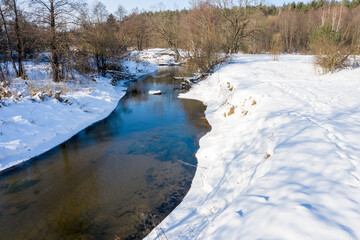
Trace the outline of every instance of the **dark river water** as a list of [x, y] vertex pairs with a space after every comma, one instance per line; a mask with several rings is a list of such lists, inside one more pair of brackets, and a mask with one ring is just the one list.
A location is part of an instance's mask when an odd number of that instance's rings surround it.
[[[63, 144], [13, 169], [0, 174], [0, 239], [139, 239], [143, 237], [178, 205], [189, 190], [196, 168], [195, 154], [198, 149], [198, 141], [210, 128], [204, 117], [205, 106], [199, 101], [177, 99], [178, 94], [183, 91], [176, 89], [180, 82], [172, 79], [178, 68], [161, 68], [156, 74], [136, 83], [131, 84], [127, 93], [109, 117], [85, 129]], [[166, 93], [158, 96], [148, 94], [148, 90], [160, 90]]]

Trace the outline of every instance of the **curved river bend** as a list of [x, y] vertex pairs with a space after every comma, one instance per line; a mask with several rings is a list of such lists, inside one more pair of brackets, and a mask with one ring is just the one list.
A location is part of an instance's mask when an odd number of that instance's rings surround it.
[[[127, 93], [109, 117], [85, 129], [63, 144], [11, 170], [4, 172], [0, 175], [0, 239], [139, 239], [143, 237], [178, 205], [189, 190], [196, 168], [195, 154], [198, 148], [198, 141], [210, 128], [204, 117], [205, 106], [201, 102], [176, 98], [181, 91], [176, 89], [180, 82], [172, 80], [177, 68], [161, 68], [156, 74], [129, 86]], [[166, 93], [159, 96], [148, 95], [148, 90], [161, 90]]]

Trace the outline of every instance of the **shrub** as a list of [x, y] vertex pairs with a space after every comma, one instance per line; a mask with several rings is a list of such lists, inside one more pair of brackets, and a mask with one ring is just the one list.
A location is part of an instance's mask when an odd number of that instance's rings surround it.
[[274, 62], [275, 61], [278, 61], [278, 57], [282, 51], [283, 45], [282, 47], [282, 43], [281, 34], [280, 33], [276, 33], [272, 35], [272, 40], [270, 44], [270, 53], [273, 57]]
[[332, 25], [328, 24], [323, 26], [318, 27], [313, 33], [311, 37], [311, 43], [312, 49], [315, 55], [315, 64], [321, 67], [324, 74], [329, 72], [333, 73], [337, 69], [341, 69], [349, 65], [348, 58], [350, 54], [350, 48], [345, 44], [345, 40], [339, 32], [334, 31]]

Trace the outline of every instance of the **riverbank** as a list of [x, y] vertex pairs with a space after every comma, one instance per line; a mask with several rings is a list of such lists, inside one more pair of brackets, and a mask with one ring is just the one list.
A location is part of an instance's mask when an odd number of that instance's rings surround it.
[[[125, 95], [127, 87], [123, 84], [128, 80], [119, 81], [116, 86], [112, 86], [110, 78], [100, 77], [95, 77], [91, 80], [89, 77], [79, 75], [77, 80], [76, 86], [72, 86], [75, 90], [69, 91], [67, 87], [62, 87], [68, 91], [61, 94], [61, 101], [53, 97], [41, 96], [17, 98], [12, 97], [4, 100], [5, 106], [0, 107], [0, 171], [10, 168], [45, 152], [62, 143], [90, 125], [107, 117], [116, 107], [120, 99]], [[129, 60], [123, 61], [122, 65], [130, 75], [140, 78], [157, 71], [158, 67], [146, 61], [136, 61], [131, 58]], [[32, 62], [27, 62], [25, 66], [30, 79], [36, 79], [36, 84], [41, 84], [51, 82], [47, 63], [35, 64]], [[26, 86], [25, 81], [18, 80], [22, 86]], [[146, 55], [148, 51], [141, 51], [139, 55]], [[24, 87], [16, 87], [24, 92]]]
[[269, 55], [235, 55], [232, 61], [220, 67], [209, 77], [180, 97], [201, 100], [207, 105], [206, 116], [212, 128], [211, 132], [200, 139], [200, 148], [196, 155], [198, 160], [198, 167], [190, 190], [180, 205], [144, 239], [356, 239], [360, 238], [360, 230], [358, 226], [360, 219], [360, 104], [359, 100], [360, 84], [360, 68], [343, 70], [332, 75], [319, 75], [313, 67], [311, 56], [291, 55], [280, 56], [279, 61], [274, 63]]

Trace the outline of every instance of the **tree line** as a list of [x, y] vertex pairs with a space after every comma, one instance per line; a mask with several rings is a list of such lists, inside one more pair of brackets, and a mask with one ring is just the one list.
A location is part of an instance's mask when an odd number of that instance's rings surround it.
[[[135, 9], [129, 13], [121, 6], [113, 13], [109, 13], [104, 4], [98, 2], [91, 7], [75, 0], [26, 0], [20, 4], [20, 0], [0, 0], [0, 54], [2, 63], [10, 62], [17, 77], [27, 78], [23, 62], [30, 59], [40, 61], [47, 59], [51, 64], [53, 81], [57, 82], [73, 77], [74, 72], [83, 73], [96, 72], [104, 76], [108, 70], [121, 70], [119, 63], [130, 50], [142, 50], [147, 48], [164, 47], [173, 49], [177, 59], [181, 58], [179, 49], [187, 51], [187, 64], [193, 71], [211, 72], [214, 67], [225, 59], [230, 54], [240, 52], [253, 54], [262, 53], [271, 53], [276, 61], [279, 53], [293, 53], [316, 54], [317, 58], [316, 62], [326, 72], [342, 67], [352, 55], [360, 53], [360, 0], [344, 0], [340, 2], [335, 1], [317, 0], [307, 3], [295, 2], [278, 7], [246, 0], [194, 0], [189, 9], [170, 11], [142, 11]], [[8, 72], [5, 64], [0, 64], [0, 78], [5, 79]]]

